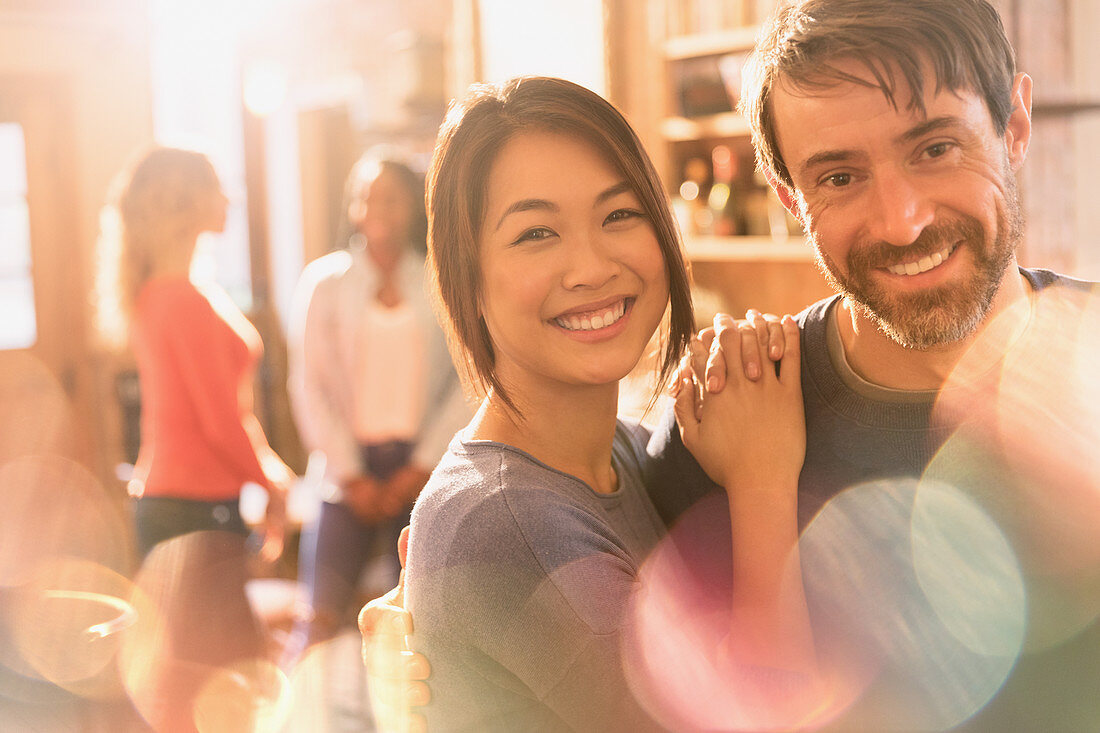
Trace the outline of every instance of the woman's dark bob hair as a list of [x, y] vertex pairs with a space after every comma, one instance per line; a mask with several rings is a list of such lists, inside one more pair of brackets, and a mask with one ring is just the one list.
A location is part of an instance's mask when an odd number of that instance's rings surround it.
[[630, 183], [655, 231], [668, 273], [671, 308], [664, 340], [659, 384], [665, 383], [688, 344], [694, 329], [689, 276], [677, 228], [661, 181], [635, 132], [616, 108], [591, 90], [561, 79], [522, 76], [500, 85], [479, 84], [472, 86], [464, 98], [453, 103], [440, 130], [428, 175], [427, 188], [429, 268], [454, 358], [470, 385], [482, 395], [492, 391], [513, 409], [517, 408], [500, 383], [496, 372], [493, 346], [481, 312], [480, 234], [485, 213], [487, 181], [497, 154], [514, 135], [527, 131], [544, 131], [570, 136], [592, 145]]

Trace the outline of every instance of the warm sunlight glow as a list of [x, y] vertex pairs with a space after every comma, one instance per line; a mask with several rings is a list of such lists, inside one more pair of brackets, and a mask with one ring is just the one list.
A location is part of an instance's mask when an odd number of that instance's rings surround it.
[[598, 0], [559, 0], [553, 3], [522, 3], [511, 0], [481, 0], [480, 7], [483, 75], [485, 81], [498, 82], [520, 74], [530, 74], [563, 77], [603, 95], [606, 90], [604, 62], [603, 3]]
[[278, 110], [285, 101], [287, 93], [287, 80], [285, 71], [278, 64], [268, 63], [258, 63], [250, 66], [245, 73], [243, 93], [245, 105], [253, 115], [264, 117]]
[[1026, 306], [1027, 328], [1021, 335], [1009, 328], [1013, 313], [993, 324], [958, 365], [936, 407], [937, 420], [960, 428], [928, 467], [925, 477], [951, 483], [983, 505], [1005, 531], [1018, 555], [1027, 585], [1029, 612], [1026, 649], [1032, 653], [1059, 645], [1079, 633], [1100, 614], [1100, 545], [1097, 541], [1100, 516], [1100, 383], [1096, 378], [1099, 355], [1095, 335], [1100, 332], [1100, 299], [1055, 288], [1041, 293]]
[[26, 173], [25, 147], [22, 127], [18, 123], [0, 122], [0, 240], [3, 244], [0, 248], [0, 313], [5, 314], [0, 321], [0, 349], [21, 349], [33, 346], [38, 338], [31, 267], [31, 246]]

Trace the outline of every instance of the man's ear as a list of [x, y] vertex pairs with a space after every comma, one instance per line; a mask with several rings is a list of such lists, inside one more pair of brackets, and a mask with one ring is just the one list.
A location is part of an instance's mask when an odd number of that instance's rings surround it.
[[1012, 101], [1012, 110], [1008, 119], [1004, 135], [1004, 139], [1010, 164], [1013, 171], [1017, 171], [1022, 165], [1026, 157], [1031, 137], [1032, 80], [1026, 73], [1018, 73], [1015, 77], [1011, 93]]
[[764, 169], [764, 174], [770, 186], [776, 194], [779, 200], [786, 210], [799, 221], [802, 222], [800, 208], [791, 189], [777, 179], [769, 169]]

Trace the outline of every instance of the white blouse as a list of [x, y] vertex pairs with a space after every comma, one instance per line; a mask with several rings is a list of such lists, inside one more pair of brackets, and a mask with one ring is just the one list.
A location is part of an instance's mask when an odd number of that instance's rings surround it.
[[425, 352], [425, 334], [410, 304], [406, 300], [394, 308], [387, 308], [372, 298], [366, 306], [358, 331], [354, 370], [357, 377], [353, 386], [353, 431], [361, 444], [374, 444], [392, 441], [410, 441], [417, 434], [424, 412]]

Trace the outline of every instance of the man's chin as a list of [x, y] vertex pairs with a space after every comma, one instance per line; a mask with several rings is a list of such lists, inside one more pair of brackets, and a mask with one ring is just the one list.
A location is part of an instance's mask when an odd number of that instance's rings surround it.
[[[923, 351], [960, 342], [975, 334], [982, 322], [985, 315], [981, 308], [973, 304], [968, 308], [923, 307], [915, 310], [903, 307], [897, 310], [870, 307], [863, 303], [858, 303], [859, 309], [882, 333], [895, 342], [908, 349]], [[914, 312], [921, 315], [913, 317]]]

